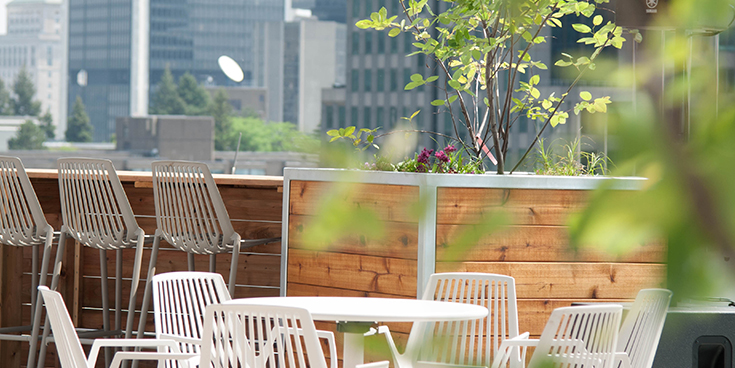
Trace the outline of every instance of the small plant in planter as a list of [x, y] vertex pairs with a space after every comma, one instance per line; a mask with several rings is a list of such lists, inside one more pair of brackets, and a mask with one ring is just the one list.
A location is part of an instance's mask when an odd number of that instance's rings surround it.
[[[395, 37], [404, 32], [413, 34], [417, 51], [412, 54], [423, 54], [436, 60], [438, 74], [425, 78], [420, 74], [414, 74], [404, 89], [409, 90], [427, 84], [433, 85], [443, 91], [444, 98], [433, 101], [432, 105], [442, 107], [451, 115], [454, 131], [450, 142], [460, 146], [480, 163], [487, 158], [497, 165], [497, 174], [505, 174], [511, 127], [523, 116], [541, 123], [541, 128], [521, 159], [510, 172], [514, 171], [530, 152], [547, 127], [565, 123], [571, 112], [606, 112], [611, 99], [607, 96], [595, 97], [585, 90], [580, 93], [581, 101], [568, 111], [562, 108], [564, 101], [585, 73], [596, 68], [595, 61], [605, 47], [621, 48], [625, 40], [622, 35], [623, 29], [610, 22], [604, 22], [603, 16], [597, 13], [597, 6], [609, 0], [491, 0], [487, 1], [465, 0], [446, 0], [440, 3], [448, 8], [444, 11], [430, 8], [426, 0], [397, 0], [403, 12], [402, 20], [398, 21], [398, 15], [388, 16], [385, 7], [371, 14], [370, 18], [356, 22], [357, 27], [365, 29], [388, 30], [389, 36]], [[532, 59], [532, 48], [547, 41], [541, 31], [546, 27], [561, 27], [565, 15], [575, 15], [590, 18], [592, 26], [584, 24], [572, 24], [573, 29], [581, 35], [578, 42], [593, 47], [590, 55], [578, 56], [566, 55], [554, 65], [576, 69], [576, 78], [561, 95], [542, 96], [538, 88], [540, 77], [536, 71], [548, 69], [546, 64]], [[372, 145], [376, 136], [374, 130], [363, 130], [365, 138], [353, 139], [354, 126], [328, 132], [332, 139], [347, 138], [358, 144], [368, 142]], [[640, 35], [635, 33], [636, 40], [640, 41]]]

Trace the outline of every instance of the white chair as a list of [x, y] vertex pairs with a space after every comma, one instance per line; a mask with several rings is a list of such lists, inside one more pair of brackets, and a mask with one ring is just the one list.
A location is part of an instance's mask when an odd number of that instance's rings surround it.
[[189, 271], [194, 271], [194, 254], [210, 255], [209, 272], [215, 272], [215, 255], [223, 253], [232, 253], [228, 288], [230, 295], [234, 296], [240, 250], [250, 247], [280, 240], [280, 237], [263, 239], [243, 240], [234, 229], [216, 184], [207, 165], [203, 163], [186, 161], [157, 161], [152, 163], [152, 176], [157, 228], [154, 238], [148, 272], [149, 277], [145, 289], [139, 334], [142, 334], [150, 298], [150, 279], [154, 274], [160, 242], [162, 238], [173, 247], [187, 253]]
[[154, 360], [161, 361], [165, 359], [178, 359], [185, 364], [190, 360], [198, 358], [198, 354], [183, 354], [178, 352], [178, 345], [173, 340], [143, 339], [99, 339], [94, 341], [91, 348], [89, 357], [86, 356], [72, 322], [61, 294], [44, 286], [39, 286], [39, 292], [46, 306], [47, 315], [57, 346], [57, 352], [62, 368], [94, 368], [100, 349], [104, 347], [145, 347], [163, 349], [171, 352], [148, 352], [118, 352], [112, 361], [110, 368], [117, 368], [123, 360]]
[[672, 295], [672, 291], [665, 289], [643, 289], [638, 294], [620, 329], [617, 347], [618, 355], [615, 368], [651, 368], [654, 359]]
[[[37, 295], [35, 291], [39, 285], [46, 285], [46, 282], [54, 232], [53, 228], [48, 224], [28, 176], [20, 159], [16, 157], [0, 156], [0, 244], [19, 247], [32, 247], [31, 276], [32, 291], [31, 296], [31, 312], [33, 317], [31, 326], [0, 327], [0, 340], [23, 341], [28, 341], [30, 346], [27, 364], [30, 368], [34, 365], [41, 320], [41, 308], [37, 301]], [[42, 255], [39, 273], [39, 250], [42, 246]], [[21, 308], [20, 299], [16, 307]]]
[[528, 339], [528, 332], [514, 338], [503, 341], [495, 357], [491, 368], [512, 367], [512, 362], [520, 356], [521, 360], [525, 362], [527, 347], [535, 347], [533, 354], [529, 362], [529, 368], [549, 367], [562, 368], [609, 368], [613, 366], [622, 310], [622, 305], [605, 304], [601, 305], [578, 306], [558, 308], [553, 311], [539, 339]]
[[[204, 367], [221, 368], [239, 367], [260, 368], [328, 368], [317, 336], [317, 332], [310, 314], [307, 310], [300, 308], [254, 305], [222, 304], [213, 304], [206, 307], [201, 360], [200, 365]], [[357, 366], [361, 368], [387, 368], [389, 364], [388, 360]]]
[[[204, 320], [204, 311], [209, 304], [217, 304], [231, 300], [230, 296], [223, 278], [217, 273], [183, 271], [159, 274], [152, 277], [152, 292], [156, 337], [160, 339], [170, 339], [178, 342], [180, 350], [185, 353], [200, 353]], [[326, 339], [332, 359], [330, 368], [337, 368], [336, 347], [333, 333], [329, 331], [316, 331], [319, 338]]]
[[404, 353], [400, 354], [393, 339], [386, 326], [380, 326], [377, 331], [386, 335], [396, 368], [409, 368], [415, 365], [436, 364], [451, 366], [489, 366], [497, 349], [502, 341], [519, 335], [515, 285], [514, 279], [510, 276], [482, 273], [438, 273], [431, 276], [421, 299], [481, 305], [489, 309], [487, 318], [465, 322], [434, 322], [414, 323], [410, 332]]
[[[137, 223], [124, 190], [111, 161], [102, 159], [78, 158], [62, 158], [58, 161], [58, 177], [63, 224], [52, 278], [51, 289], [55, 290], [58, 286], [66, 237], [70, 236], [83, 245], [100, 250], [101, 292], [102, 296], [103, 330], [87, 334], [87, 337], [113, 336], [121, 334], [122, 294], [122, 248], [136, 248], [133, 266], [132, 277], [125, 332], [126, 339], [132, 337], [136, 297], [139, 283], [145, 233]], [[114, 329], [110, 329], [107, 259], [106, 253], [109, 249], [116, 251], [115, 300], [115, 314]], [[39, 366], [45, 357], [48, 326], [45, 326], [39, 359]], [[85, 343], [90, 340], [82, 339]]]

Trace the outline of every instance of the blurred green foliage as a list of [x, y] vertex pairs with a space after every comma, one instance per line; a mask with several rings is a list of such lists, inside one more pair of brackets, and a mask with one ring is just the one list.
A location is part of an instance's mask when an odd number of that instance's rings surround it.
[[[732, 165], [735, 160], [735, 107], [728, 103], [734, 96], [718, 95], [713, 43], [704, 26], [709, 23], [721, 24], [722, 14], [733, 15], [732, 6], [725, 0], [678, 0], [671, 2], [671, 12], [664, 21], [690, 30], [668, 31], [653, 42], [643, 42], [642, 55], [635, 71], [630, 68], [622, 68], [612, 77], [617, 81], [635, 81], [639, 89], [633, 109], [621, 109], [610, 118], [620, 136], [622, 160], [617, 160], [618, 167], [612, 175], [635, 175], [649, 178], [643, 190], [622, 195], [603, 189], [596, 193], [588, 209], [572, 220], [572, 240], [574, 244], [594, 244], [616, 252], [624, 252], [633, 245], [664, 240], [668, 246], [667, 267], [667, 287], [673, 290], [676, 298], [703, 296], [722, 296], [732, 298], [735, 289], [732, 285], [735, 259], [735, 172]], [[690, 120], [685, 109], [691, 97]], [[691, 69], [691, 79], [687, 75], [687, 64]]]

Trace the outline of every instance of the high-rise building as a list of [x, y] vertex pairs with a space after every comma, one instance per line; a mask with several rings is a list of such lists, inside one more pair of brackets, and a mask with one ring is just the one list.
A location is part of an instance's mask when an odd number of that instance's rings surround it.
[[[69, 101], [74, 101], [76, 95], [81, 95], [95, 130], [94, 137], [95, 141], [107, 141], [115, 131], [115, 117], [147, 114], [149, 97], [168, 64], [176, 78], [188, 71], [205, 85], [267, 87], [270, 95], [280, 96], [283, 83], [281, 79], [284, 11], [286, 0], [192, 0], [182, 1], [160, 0], [111, 0], [103, 2], [92, 0], [69, 0], [70, 29], [69, 34], [69, 73], [72, 79], [81, 72], [87, 76], [88, 84], [69, 83]], [[246, 78], [240, 83], [229, 81], [218, 67], [217, 60], [221, 55], [230, 56], [241, 65]], [[281, 121], [282, 107], [279, 101], [269, 101], [268, 119]]]
[[325, 21], [332, 21], [340, 23], [345, 23], [347, 11], [347, 0], [314, 0], [315, 3], [311, 13], [320, 20]]
[[[382, 7], [386, 7], [389, 14], [400, 14], [399, 3], [392, 1], [348, 0], [346, 16], [347, 24], [347, 50], [345, 102], [345, 119], [340, 115], [340, 107], [328, 109], [322, 122], [330, 121], [341, 126], [356, 126], [360, 128], [372, 128], [381, 127], [384, 131], [396, 127], [402, 117], [410, 117], [414, 112], [421, 110], [412, 123], [414, 129], [437, 131], [443, 130], [439, 123], [444, 121], [436, 113], [437, 109], [431, 105], [431, 101], [439, 98], [438, 89], [426, 86], [407, 91], [403, 89], [413, 74], [421, 74], [426, 78], [434, 73], [433, 61], [422, 54], [410, 57], [405, 56], [415, 51], [413, 34], [405, 33], [395, 37], [389, 37], [387, 31], [364, 30], [355, 27], [357, 20], [369, 18], [371, 13]], [[422, 137], [427, 145], [431, 141], [429, 137]], [[329, 129], [329, 124], [325, 123], [323, 129]], [[333, 114], [330, 118], [329, 111]]]
[[345, 62], [345, 25], [340, 23], [319, 21], [311, 19], [305, 19], [286, 23], [284, 27], [285, 36], [284, 59], [283, 120], [296, 124], [300, 131], [308, 133], [320, 129], [321, 113], [322, 89], [344, 84]]
[[66, 123], [65, 95], [63, 65], [65, 58], [65, 52], [62, 42], [63, 25], [62, 20], [62, 0], [13, 0], [7, 4], [7, 35], [0, 36], [0, 76], [5, 83], [5, 88], [12, 91], [12, 84], [20, 70], [24, 67], [29, 74], [36, 88], [36, 99], [42, 103], [42, 114], [49, 110], [57, 129], [56, 136], [62, 138]]

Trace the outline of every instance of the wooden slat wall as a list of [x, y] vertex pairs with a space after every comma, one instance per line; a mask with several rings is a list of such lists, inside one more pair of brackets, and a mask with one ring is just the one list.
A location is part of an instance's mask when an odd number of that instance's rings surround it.
[[[593, 247], [585, 247], [575, 251], [570, 248], [566, 223], [569, 216], [585, 207], [589, 192], [574, 190], [540, 190], [472, 188], [439, 188], [437, 214], [437, 272], [461, 271], [498, 273], [514, 276], [517, 284], [520, 329], [536, 337], [540, 334], [552, 310], [578, 302], [630, 301], [641, 288], [662, 286], [665, 275], [665, 247], [664, 243], [636, 245], [626, 254], [612, 255]], [[374, 209], [384, 220], [387, 236], [381, 240], [361, 241], [370, 234], [354, 234], [317, 249], [304, 244], [302, 237], [309, 229], [321, 196], [342, 192], [335, 191], [332, 183], [311, 181], [291, 181], [289, 219], [288, 295], [341, 295], [415, 298], [416, 282], [418, 223], [409, 211], [418, 200], [418, 187], [356, 183], [352, 195], [341, 198], [345, 206]], [[481, 236], [478, 242], [469, 246], [453, 244], [455, 240], [498, 211], [502, 211], [510, 225], [488, 236]], [[391, 324], [391, 330], [397, 333], [399, 341], [404, 341], [411, 324]], [[381, 356], [379, 351], [372, 351], [375, 357]]]
[[[576, 251], [570, 248], [566, 223], [570, 215], [584, 209], [589, 192], [576, 190], [503, 189], [477, 188], [439, 188], [437, 212], [437, 272], [463, 271], [506, 274], [515, 277], [518, 299], [520, 331], [528, 331], [535, 336], [540, 334], [552, 310], [575, 302], [632, 300], [640, 288], [661, 287], [665, 276], [665, 247], [663, 243], [631, 246], [631, 252], [621, 255], [612, 255], [591, 246], [585, 246]], [[491, 235], [482, 237], [477, 244], [455, 252], [451, 241], [491, 214], [503, 213], [511, 225]], [[614, 195], [626, 195], [622, 191]]]
[[[281, 235], [282, 199], [282, 177], [215, 176], [217, 183], [236, 231], [244, 238], [277, 237]], [[67, 241], [66, 249], [59, 290], [63, 295], [75, 324], [79, 327], [100, 328], [102, 324], [99, 260], [99, 250], [76, 246], [73, 241]], [[0, 323], [4, 326], [6, 321], [30, 323], [30, 278], [31, 250], [3, 247], [2, 284], [0, 305], [2, 312]], [[262, 254], [240, 254], [237, 284], [279, 287], [281, 243], [272, 243], [248, 249], [248, 251]], [[132, 208], [140, 225], [148, 235], [155, 232], [155, 213], [150, 173], [133, 173], [119, 172], [120, 177]], [[28, 170], [48, 222], [57, 230], [61, 228], [61, 219], [58, 188], [55, 172], [44, 170]], [[187, 269], [186, 254], [169, 247], [164, 241], [157, 262], [157, 273]], [[2, 341], [0, 345], [0, 358], [4, 362], [3, 367], [18, 367], [26, 364], [28, 345]], [[135, 250], [123, 250], [123, 278], [122, 307], [127, 309]], [[241, 286], [236, 288], [235, 297], [264, 296], [279, 296], [278, 289]], [[140, 310], [150, 254], [149, 245], [144, 252], [141, 279], [137, 300], [137, 310]], [[114, 293], [114, 280], [116, 252], [108, 251], [107, 258], [110, 293]], [[219, 255], [217, 259], [217, 272], [222, 273], [227, 282], [230, 268], [230, 255]], [[59, 364], [51, 343], [45, 366], [52, 367]], [[205, 272], [208, 268], [208, 256], [196, 256], [196, 268]], [[147, 331], [153, 331], [152, 317], [149, 313]], [[24, 307], [17, 308], [17, 294], [20, 294]], [[110, 305], [114, 307], [114, 295], [110, 295]], [[122, 314], [122, 324], [124, 327], [127, 313]], [[54, 246], [52, 261], [56, 251]]]

